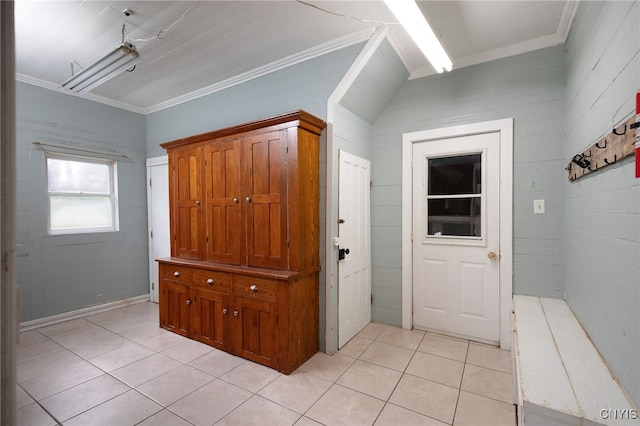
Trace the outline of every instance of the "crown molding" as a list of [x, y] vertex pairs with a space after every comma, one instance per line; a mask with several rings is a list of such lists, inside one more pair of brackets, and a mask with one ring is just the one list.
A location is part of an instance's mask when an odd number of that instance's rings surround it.
[[562, 43], [566, 41], [568, 37], [573, 20], [577, 11], [578, 5], [580, 0], [570, 0], [566, 2], [558, 26], [556, 34], [562, 39]]
[[203, 88], [144, 109], [144, 114], [149, 114], [175, 106], [211, 94], [215, 93], [246, 82], [303, 62], [353, 45], [368, 40], [372, 34], [371, 28], [364, 29], [348, 35], [297, 53], [276, 61]]
[[144, 110], [145, 109], [121, 102], [116, 101], [108, 98], [88, 93], [80, 95], [69, 92], [61, 88], [61, 86], [44, 80], [39, 79], [23, 74], [16, 73], [16, 81], [25, 83], [68, 95], [89, 100], [136, 113], [145, 114]]

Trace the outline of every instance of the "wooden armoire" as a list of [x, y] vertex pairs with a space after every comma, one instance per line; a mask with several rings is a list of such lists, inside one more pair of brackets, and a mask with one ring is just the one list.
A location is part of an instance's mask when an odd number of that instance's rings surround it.
[[266, 119], [160, 144], [169, 154], [169, 171], [171, 258], [159, 259], [159, 294], [161, 327], [289, 374], [319, 350], [319, 137], [326, 124], [320, 119], [300, 110]]

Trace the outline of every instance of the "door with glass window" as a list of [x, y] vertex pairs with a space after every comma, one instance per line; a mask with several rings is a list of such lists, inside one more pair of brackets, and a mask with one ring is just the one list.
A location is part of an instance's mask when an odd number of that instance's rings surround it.
[[499, 342], [499, 133], [490, 133], [413, 143], [413, 292], [414, 302], [413, 319], [414, 327], [487, 342]]

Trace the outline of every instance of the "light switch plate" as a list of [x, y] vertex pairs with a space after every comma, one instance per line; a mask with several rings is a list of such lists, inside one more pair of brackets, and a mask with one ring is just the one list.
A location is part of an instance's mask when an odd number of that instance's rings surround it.
[[545, 200], [534, 200], [534, 214], [544, 214], [545, 212]]

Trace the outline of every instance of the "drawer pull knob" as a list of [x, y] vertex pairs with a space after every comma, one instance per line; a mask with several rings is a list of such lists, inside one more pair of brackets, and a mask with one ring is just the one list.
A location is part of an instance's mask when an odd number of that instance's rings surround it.
[[180, 275], [179, 271], [176, 271], [172, 274], [176, 277], [179, 277]]
[[213, 278], [209, 278], [208, 280], [207, 278], [207, 284], [212, 285], [214, 284], [214, 280]]
[[249, 287], [250, 291], [256, 292], [258, 289], [257, 285], [255, 284], [253, 284]]
[[198, 200], [196, 200], [195, 203], [196, 206], [200, 206], [201, 204], [202, 203]]
[[223, 308], [222, 311], [224, 315], [225, 313], [225, 316], [228, 312], [228, 308]]
[[233, 198], [233, 202], [236, 204], [238, 204], [239, 200], [238, 198]]
[[238, 317], [239, 313], [239, 312], [238, 310], [234, 310], [233, 313], [234, 317]]
[[191, 300], [187, 299], [186, 301], [186, 305], [190, 305], [191, 304]]
[[251, 202], [251, 198], [252, 197], [248, 196], [245, 198], [246, 202]]

